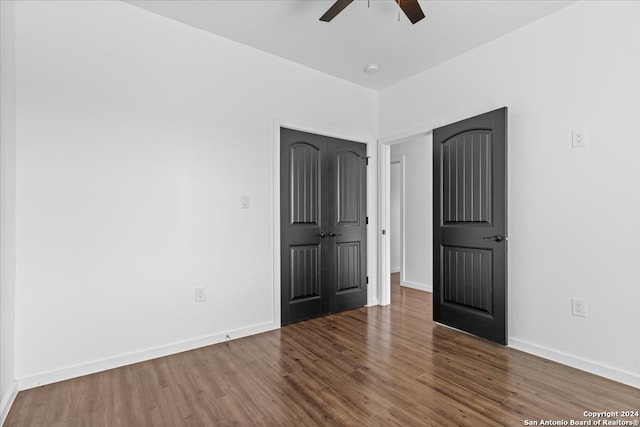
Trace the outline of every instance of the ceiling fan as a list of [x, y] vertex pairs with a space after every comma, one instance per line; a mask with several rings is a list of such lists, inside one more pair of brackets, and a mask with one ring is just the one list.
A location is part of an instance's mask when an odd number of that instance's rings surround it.
[[[412, 24], [414, 24], [425, 18], [425, 16], [417, 0], [395, 0]], [[337, 0], [320, 19], [322, 21], [329, 22], [351, 3], [354, 1], [352, 0]]]

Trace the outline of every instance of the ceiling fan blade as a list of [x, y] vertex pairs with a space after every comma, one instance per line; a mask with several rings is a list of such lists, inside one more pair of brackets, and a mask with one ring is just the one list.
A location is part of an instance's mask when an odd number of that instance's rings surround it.
[[417, 0], [395, 0], [403, 11], [412, 24], [414, 24], [426, 17], [420, 6]]
[[329, 22], [351, 3], [354, 1], [352, 0], [337, 0], [325, 13], [320, 19], [320, 20], [325, 22]]

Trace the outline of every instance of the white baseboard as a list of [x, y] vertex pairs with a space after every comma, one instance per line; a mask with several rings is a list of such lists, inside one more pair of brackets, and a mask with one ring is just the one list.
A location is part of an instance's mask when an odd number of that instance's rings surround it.
[[401, 282], [401, 286], [402, 286], [419, 290], [427, 292], [432, 292], [432, 285], [430, 284], [424, 284], [405, 280]]
[[399, 267], [391, 267], [390, 269], [390, 273], [397, 273], [401, 272], [401, 268]]
[[70, 379], [149, 360], [199, 348], [219, 343], [227, 340], [227, 334], [232, 340], [280, 328], [279, 322], [269, 322], [244, 328], [166, 345], [104, 359], [23, 377], [18, 379], [19, 390], [24, 390], [39, 386]]
[[11, 384], [7, 392], [2, 398], [0, 405], [0, 426], [3, 425], [7, 417], [13, 403], [14, 402], [18, 392], [18, 382], [14, 380]]
[[509, 347], [566, 365], [634, 387], [640, 388], [640, 375], [601, 364], [568, 354], [514, 338], [509, 338]]

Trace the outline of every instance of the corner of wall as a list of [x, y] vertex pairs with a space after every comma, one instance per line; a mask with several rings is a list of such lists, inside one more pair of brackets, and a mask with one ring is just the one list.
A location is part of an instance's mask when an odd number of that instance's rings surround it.
[[2, 397], [0, 404], [0, 425], [3, 425], [8, 415], [12, 405], [16, 397], [19, 390], [18, 383], [15, 379], [10, 384], [9, 388], [6, 393]]
[[0, 1], [0, 44], [0, 91], [2, 95], [0, 103], [0, 253], [0, 425], [4, 421], [16, 396], [18, 388], [15, 379], [15, 188], [15, 109], [15, 1]]
[[401, 282], [401, 286], [414, 289], [426, 292], [432, 292], [432, 285], [429, 283], [421, 283], [410, 281], [404, 280]]
[[19, 378], [19, 391], [71, 379], [125, 366], [200, 348], [221, 343], [229, 340], [233, 340], [277, 329], [281, 326], [278, 321], [273, 321], [249, 326], [226, 332], [213, 334], [157, 347], [115, 356], [50, 371], [37, 373], [29, 376]]

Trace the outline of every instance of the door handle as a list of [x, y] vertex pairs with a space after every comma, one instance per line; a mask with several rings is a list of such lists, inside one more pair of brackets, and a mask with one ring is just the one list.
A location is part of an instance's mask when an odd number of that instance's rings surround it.
[[344, 236], [341, 234], [337, 234], [333, 232], [330, 232], [329, 235], [329, 237]]
[[501, 242], [504, 240], [504, 236], [497, 234], [498, 235], [482, 237], [484, 238], [482, 239], [492, 240], [495, 242]]
[[322, 233], [315, 235], [318, 236], [321, 238], [325, 238], [327, 235], [326, 233], [322, 232]]

